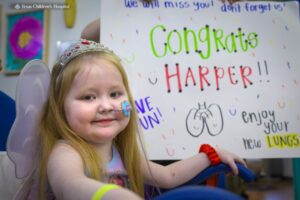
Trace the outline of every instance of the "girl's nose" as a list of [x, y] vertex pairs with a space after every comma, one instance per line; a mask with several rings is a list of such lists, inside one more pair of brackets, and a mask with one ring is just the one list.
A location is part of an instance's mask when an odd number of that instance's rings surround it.
[[113, 111], [113, 107], [114, 108], [112, 103], [110, 99], [106, 97], [104, 97], [100, 99], [99, 100], [98, 110], [100, 113], [109, 112]]

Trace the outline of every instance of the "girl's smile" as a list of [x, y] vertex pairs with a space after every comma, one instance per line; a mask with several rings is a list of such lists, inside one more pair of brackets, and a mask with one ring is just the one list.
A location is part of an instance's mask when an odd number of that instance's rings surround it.
[[104, 126], [105, 127], [110, 125], [115, 121], [117, 120], [113, 118], [105, 118], [97, 120], [96, 120], [91, 123], [101, 126]]

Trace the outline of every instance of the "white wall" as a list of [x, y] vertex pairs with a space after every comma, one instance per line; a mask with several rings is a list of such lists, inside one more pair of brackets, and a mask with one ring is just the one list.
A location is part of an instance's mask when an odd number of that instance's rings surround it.
[[[70, 29], [65, 27], [64, 22], [63, 13], [62, 9], [50, 9], [49, 27], [48, 56], [48, 64], [51, 69], [56, 59], [57, 53], [57, 48], [56, 43], [60, 40], [67, 40], [78, 39], [83, 28], [91, 21], [99, 17], [100, 17], [100, 0], [76, 0], [77, 6], [77, 12], [76, 21], [74, 27]], [[1, 45], [0, 52], [1, 58], [3, 58], [4, 42], [5, 38], [3, 33], [5, 30], [4, 24], [5, 15], [8, 13], [12, 13], [16, 11], [10, 5], [17, 3], [22, 3], [26, 2], [26, 4], [31, 2], [60, 3], [64, 3], [64, 0], [45, 0], [41, 1], [27, 0], [28, 1], [20, 0], [9, 0], [11, 1], [4, 0], [0, 0], [0, 4], [2, 4], [2, 10], [3, 14], [1, 22], [1, 29], [2, 31], [0, 43]], [[15, 97], [16, 84], [18, 76], [7, 76], [3, 74], [0, 74], [0, 90], [4, 92], [13, 98]]]

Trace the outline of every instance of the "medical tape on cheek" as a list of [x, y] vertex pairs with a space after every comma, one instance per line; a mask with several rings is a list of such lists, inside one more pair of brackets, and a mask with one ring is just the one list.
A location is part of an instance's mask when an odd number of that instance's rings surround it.
[[132, 109], [132, 108], [128, 100], [124, 100], [126, 101], [121, 102], [120, 106], [117, 108], [113, 110], [116, 112], [122, 112], [125, 117], [129, 117], [130, 116], [130, 112]]
[[132, 109], [132, 108], [129, 102], [126, 100], [127, 101], [123, 101], [121, 104], [121, 109], [125, 117], [129, 117], [130, 116], [130, 112]]

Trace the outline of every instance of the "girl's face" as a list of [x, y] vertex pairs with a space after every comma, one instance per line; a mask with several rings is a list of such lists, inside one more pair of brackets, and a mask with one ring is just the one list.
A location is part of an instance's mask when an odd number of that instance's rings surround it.
[[83, 62], [81, 68], [73, 81], [69, 92], [66, 97], [64, 105], [64, 109], [67, 121], [74, 132], [87, 141], [94, 144], [104, 143], [110, 141], [126, 127], [129, 121], [129, 117], [127, 117], [120, 111], [116, 111], [116, 109], [120, 110], [121, 103], [128, 100], [127, 94], [121, 74], [113, 64], [103, 59], [95, 58], [88, 61]]

